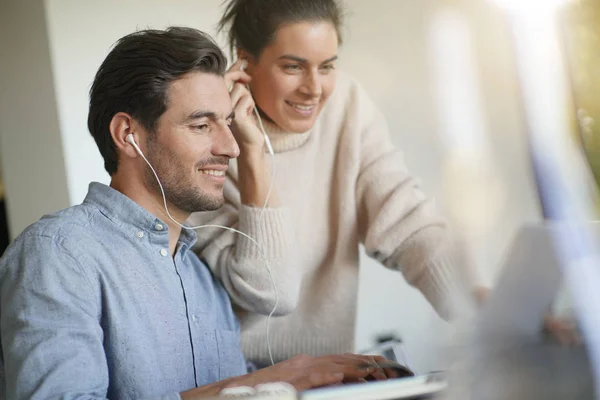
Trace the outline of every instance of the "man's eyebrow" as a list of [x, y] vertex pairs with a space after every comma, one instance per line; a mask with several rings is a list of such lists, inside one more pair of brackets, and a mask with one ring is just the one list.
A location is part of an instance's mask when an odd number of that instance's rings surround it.
[[[285, 59], [301, 63], [308, 63], [308, 60], [304, 58], [292, 55], [286, 54], [281, 56], [280, 55], [279, 59]], [[322, 62], [321, 64], [326, 64], [334, 61], [338, 59], [338, 55], [335, 55], [331, 57]]]
[[185, 121], [187, 122], [203, 118], [216, 119], [217, 117], [216, 113], [211, 111], [199, 110], [198, 110], [191, 113], [186, 117]]

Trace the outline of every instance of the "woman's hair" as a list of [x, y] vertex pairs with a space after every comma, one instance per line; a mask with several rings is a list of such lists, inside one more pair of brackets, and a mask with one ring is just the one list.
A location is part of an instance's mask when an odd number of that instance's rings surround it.
[[332, 23], [336, 30], [339, 44], [342, 42], [341, 30], [343, 15], [342, 7], [337, 0], [225, 0], [226, 7], [223, 15], [219, 22], [218, 27], [219, 32], [228, 29], [228, 42], [233, 56], [235, 49], [241, 49], [258, 58], [262, 52], [272, 41], [277, 31], [282, 25], [308, 21], [326, 21]]

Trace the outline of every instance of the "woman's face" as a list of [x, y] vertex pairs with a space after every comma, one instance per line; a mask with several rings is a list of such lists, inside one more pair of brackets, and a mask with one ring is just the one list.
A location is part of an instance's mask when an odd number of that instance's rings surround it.
[[297, 133], [305, 132], [312, 128], [326, 101], [334, 89], [336, 78], [335, 63], [337, 58], [338, 40], [336, 29], [331, 23], [322, 21], [315, 22], [309, 21], [284, 25], [279, 28], [272, 43], [265, 48], [257, 60], [249, 59], [247, 71], [252, 76], [251, 89], [255, 101], [260, 109], [274, 122], [286, 131]]

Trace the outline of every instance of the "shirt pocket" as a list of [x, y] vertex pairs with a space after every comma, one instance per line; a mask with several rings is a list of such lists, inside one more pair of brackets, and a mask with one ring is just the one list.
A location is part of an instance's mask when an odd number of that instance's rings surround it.
[[228, 378], [245, 374], [247, 371], [245, 359], [241, 350], [240, 337], [239, 333], [235, 331], [220, 330], [216, 330], [215, 333], [217, 341], [219, 364], [219, 380], [227, 379]]

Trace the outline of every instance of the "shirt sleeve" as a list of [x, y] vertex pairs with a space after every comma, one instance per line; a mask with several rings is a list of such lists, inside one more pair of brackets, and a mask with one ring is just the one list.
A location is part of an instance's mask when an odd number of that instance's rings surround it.
[[[26, 236], [14, 242], [0, 261], [0, 325], [6, 397], [12, 399], [106, 399], [109, 381], [108, 367], [103, 345], [103, 332], [100, 325], [100, 309], [99, 288], [94, 286], [74, 256], [55, 238], [48, 236]], [[158, 398], [175, 400], [180, 399], [178, 392]]]
[[105, 398], [108, 386], [108, 371], [103, 345], [103, 334], [99, 322], [99, 304], [95, 294], [98, 289], [93, 287], [77, 261], [68, 250], [51, 237], [43, 236], [25, 236], [14, 243], [0, 262], [1, 282], [0, 315], [0, 331], [6, 378], [6, 392], [9, 399], [49, 398], [88, 399]]

